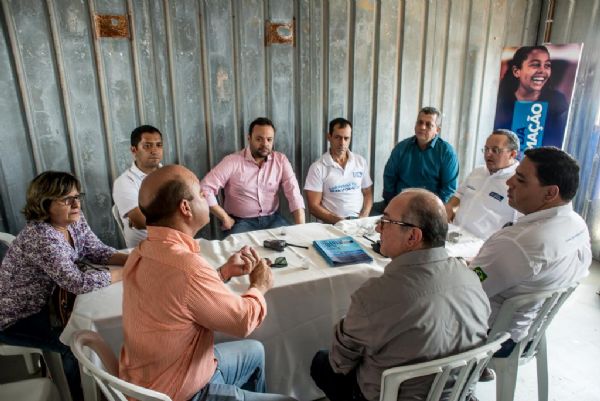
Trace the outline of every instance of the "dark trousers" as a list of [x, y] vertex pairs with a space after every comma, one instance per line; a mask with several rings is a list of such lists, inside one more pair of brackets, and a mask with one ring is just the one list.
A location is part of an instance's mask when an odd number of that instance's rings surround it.
[[357, 382], [356, 373], [354, 370], [346, 375], [335, 373], [332, 368], [329, 362], [329, 350], [320, 350], [315, 355], [312, 361], [310, 372], [315, 383], [325, 394], [330, 401], [366, 401], [361, 391]]
[[276, 211], [274, 214], [266, 216], [262, 216], [251, 218], [242, 218], [234, 216], [231, 216], [236, 222], [230, 230], [223, 231], [224, 236], [231, 234], [243, 233], [251, 231], [276, 228], [289, 225], [289, 222], [285, 219]]
[[78, 362], [68, 346], [64, 345], [59, 339], [61, 330], [57, 328], [53, 328], [50, 323], [49, 310], [47, 304], [41, 311], [35, 314], [19, 320], [15, 323], [0, 332], [0, 342], [10, 345], [38, 348], [47, 351], [57, 352], [60, 353], [65, 374], [73, 399], [82, 399], [82, 393], [79, 368]]

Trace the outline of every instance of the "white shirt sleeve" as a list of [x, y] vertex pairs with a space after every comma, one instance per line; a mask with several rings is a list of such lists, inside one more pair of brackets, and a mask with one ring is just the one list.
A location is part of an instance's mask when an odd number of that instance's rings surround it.
[[369, 168], [368, 164], [364, 158], [363, 160], [363, 167], [364, 165], [363, 171], [363, 175], [361, 184], [361, 188], [364, 189], [369, 187], [373, 185], [373, 183], [370, 177], [369, 172]]
[[310, 167], [305, 180], [304, 190], [307, 190], [317, 192], [323, 192], [323, 175], [319, 163], [315, 161]]
[[122, 175], [114, 182], [113, 191], [113, 199], [121, 216], [124, 217], [132, 210], [138, 207], [138, 195], [139, 191], [136, 185], [131, 181], [129, 177]]
[[483, 245], [479, 253], [471, 263], [471, 267], [476, 271], [480, 278], [484, 290], [490, 298], [522, 282], [533, 274], [528, 258], [526, 254], [516, 241], [506, 236], [493, 236], [487, 241]]

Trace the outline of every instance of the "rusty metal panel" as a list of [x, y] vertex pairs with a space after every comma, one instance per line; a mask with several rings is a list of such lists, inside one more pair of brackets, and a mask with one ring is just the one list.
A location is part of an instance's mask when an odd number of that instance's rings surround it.
[[371, 147], [371, 137], [372, 133], [374, 78], [375, 34], [377, 11], [377, 2], [373, 0], [362, 0], [354, 3], [355, 7], [355, 19], [353, 59], [353, 98], [351, 119], [353, 124], [352, 150], [365, 158], [369, 158]]
[[10, 39], [7, 35], [6, 20], [4, 12], [4, 7], [0, 11], [0, 85], [0, 125], [2, 129], [0, 133], [0, 195], [2, 206], [0, 213], [2, 217], [2, 230], [7, 232], [16, 233], [24, 226], [25, 220], [20, 211], [25, 203], [25, 186], [36, 174], [34, 160], [31, 149], [31, 144], [28, 140], [28, 129], [23, 113], [19, 83], [19, 75], [15, 70]]
[[176, 136], [173, 112], [173, 100], [171, 88], [169, 61], [169, 49], [164, 2], [150, 0], [129, 0], [131, 13], [131, 24], [133, 55], [137, 108], [139, 116], [139, 124], [149, 124], [158, 128], [163, 135], [163, 142], [164, 164], [174, 163], [177, 159], [176, 152]]
[[94, 17], [95, 30], [96, 38], [130, 38], [128, 19], [126, 15], [107, 15], [95, 14]]
[[73, 156], [74, 166], [73, 171], [79, 179], [87, 196], [83, 208], [89, 224], [100, 237], [112, 242], [117, 242], [116, 227], [113, 219], [106, 219], [104, 215], [96, 211], [110, 209], [112, 204], [111, 187], [112, 178], [107, 168], [109, 161], [107, 157], [107, 145], [101, 134], [102, 115], [99, 105], [99, 97], [95, 70], [93, 50], [89, 47], [91, 34], [87, 9], [83, 3], [76, 3], [66, 0], [49, 0], [48, 5], [48, 15], [53, 34], [54, 47], [68, 137]]
[[35, 162], [38, 172], [51, 169], [71, 172], [72, 166], [70, 158], [71, 150], [67, 141], [59, 90], [60, 85], [57, 79], [57, 69], [54, 59], [52, 39], [44, 2], [37, 0], [2, 2], [6, 17], [6, 23], [11, 41], [11, 49], [19, 77], [21, 97], [23, 104]]
[[299, 4], [297, 32], [298, 54], [298, 88], [299, 100], [296, 108], [297, 122], [297, 128], [301, 142], [300, 150], [301, 154], [300, 163], [296, 163], [296, 172], [300, 186], [304, 186], [305, 178], [311, 164], [320, 157], [324, 150], [324, 142], [326, 122], [324, 118], [324, 99], [323, 76], [324, 71], [323, 42], [323, 8], [315, 2], [308, 0], [300, 0]]
[[208, 94], [207, 113], [211, 128], [211, 150], [212, 154], [211, 165], [215, 165], [225, 156], [241, 148], [236, 107], [236, 89], [233, 56], [234, 56], [232, 28], [233, 27], [231, 3], [215, 0], [204, 0], [204, 9], [205, 39], [206, 81]]
[[338, 117], [348, 117], [348, 107], [350, 88], [349, 76], [351, 43], [350, 41], [351, 1], [347, 0], [330, 0], [328, 3], [326, 28], [327, 30], [327, 40], [328, 46], [326, 50], [327, 75], [326, 80], [328, 89], [327, 98], [328, 103], [326, 116], [328, 120]]
[[240, 144], [244, 144], [249, 125], [256, 117], [267, 116], [267, 97], [266, 58], [264, 31], [264, 24], [265, 18], [262, 0], [249, 0], [235, 3], [236, 9], [236, 33], [238, 33], [239, 53], [240, 57], [236, 58], [237, 69], [239, 73], [238, 83], [240, 95], [244, 98], [239, 100], [241, 116], [239, 124]]
[[566, 149], [579, 161], [581, 168], [579, 189], [574, 201], [575, 209], [581, 213], [590, 229], [592, 252], [595, 259], [600, 260], [600, 95], [600, 76], [599, 72], [600, 58], [600, 0], [581, 1], [575, 2], [557, 2], [552, 19], [550, 38], [551, 43], [584, 43], [583, 51], [576, 83], [567, 130]]
[[373, 191], [376, 200], [381, 200], [383, 188], [383, 175], [385, 164], [396, 141], [398, 106], [397, 96], [398, 92], [398, 67], [401, 55], [400, 43], [403, 8], [399, 1], [393, 0], [383, 0], [380, 6], [380, 22], [378, 27], [377, 38], [379, 45], [379, 51], [376, 55], [377, 67], [375, 81], [375, 99], [376, 105], [374, 116], [373, 150], [370, 165], [374, 186]]
[[[292, 165], [295, 167], [296, 149], [295, 100], [295, 64], [294, 60], [295, 48], [290, 44], [273, 44], [267, 48], [268, 73], [267, 78], [269, 82], [270, 111], [271, 117], [277, 129], [277, 133], [275, 141], [275, 148], [282, 153], [286, 154]], [[286, 0], [268, 1], [268, 17], [270, 21], [277, 23], [291, 23], [294, 18], [294, 4]]]

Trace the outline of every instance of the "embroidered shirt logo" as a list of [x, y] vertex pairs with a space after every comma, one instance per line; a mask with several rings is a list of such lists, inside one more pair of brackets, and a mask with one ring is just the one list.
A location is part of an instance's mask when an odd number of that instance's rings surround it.
[[494, 198], [499, 201], [502, 201], [504, 198], [505, 197], [497, 193], [492, 191], [492, 192], [489, 193], [489, 196]]

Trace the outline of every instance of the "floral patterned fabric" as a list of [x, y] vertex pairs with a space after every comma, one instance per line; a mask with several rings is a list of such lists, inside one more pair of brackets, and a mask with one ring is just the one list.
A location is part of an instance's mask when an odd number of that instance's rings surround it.
[[75, 246], [70, 245], [61, 234], [48, 223], [42, 222], [29, 222], [11, 244], [0, 268], [0, 331], [18, 320], [39, 312], [47, 302], [56, 285], [76, 294], [86, 293], [110, 284], [110, 273], [106, 271], [89, 270], [84, 272], [79, 269], [77, 264], [85, 260], [97, 264], [106, 264], [109, 258], [116, 252], [114, 248], [104, 245], [91, 230], [82, 214], [79, 222], [67, 226]]

